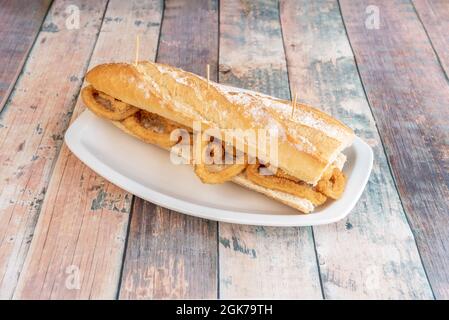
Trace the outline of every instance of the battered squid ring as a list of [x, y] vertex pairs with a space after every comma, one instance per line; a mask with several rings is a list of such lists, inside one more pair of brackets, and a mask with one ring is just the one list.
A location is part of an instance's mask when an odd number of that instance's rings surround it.
[[318, 182], [316, 189], [327, 196], [335, 200], [339, 199], [343, 193], [346, 181], [346, 177], [338, 168], [334, 168], [331, 177], [327, 179], [323, 179]]
[[139, 109], [114, 98], [94, 89], [92, 85], [85, 87], [82, 91], [82, 97], [85, 103], [89, 108], [89, 109], [97, 115], [114, 121], [120, 121], [136, 113]]
[[[204, 163], [203, 159], [201, 159], [201, 163], [194, 165], [194, 171], [203, 183], [214, 184], [220, 184], [230, 180], [242, 172], [246, 168], [247, 164], [246, 158], [244, 158], [244, 164], [234, 164], [221, 166], [215, 165], [208, 165]], [[201, 151], [202, 157], [207, 149], [207, 147], [210, 141], [206, 140], [201, 142]], [[220, 170], [215, 171], [211, 171], [210, 168], [216, 168]]]
[[281, 169], [279, 167], [275, 175], [276, 176], [280, 178], [291, 180], [300, 184], [301, 180], [295, 177], [290, 175]]
[[312, 202], [316, 206], [323, 204], [327, 200], [326, 196], [314, 190], [309, 186], [304, 183], [292, 181], [292, 180], [281, 177], [274, 175], [262, 175], [259, 173], [260, 163], [248, 165], [246, 172], [247, 178], [258, 185], [274, 190], [276, 190], [294, 195], [303, 198], [307, 199]]
[[164, 148], [169, 148], [177, 144], [180, 141], [173, 141], [170, 137], [171, 132], [177, 129], [184, 129], [182, 126], [153, 113], [141, 110], [139, 112], [127, 118], [121, 122], [126, 128], [128, 130], [146, 142], [151, 144], [155, 144]]

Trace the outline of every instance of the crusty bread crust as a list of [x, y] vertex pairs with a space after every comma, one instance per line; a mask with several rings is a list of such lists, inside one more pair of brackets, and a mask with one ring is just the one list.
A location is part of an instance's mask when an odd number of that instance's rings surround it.
[[[124, 102], [192, 128], [193, 121], [201, 121], [203, 128], [236, 129], [276, 129], [279, 135], [278, 154], [278, 166], [286, 172], [310, 184], [315, 185], [329, 165], [333, 162], [341, 151], [352, 143], [355, 135], [351, 129], [323, 112], [303, 104], [297, 104], [293, 118], [291, 115], [292, 111], [291, 102], [275, 98], [256, 92], [226, 86], [212, 82], [208, 84], [206, 79], [170, 66], [148, 62], [141, 62], [137, 65], [122, 63], [102, 64], [87, 72], [86, 79], [96, 89]], [[241, 141], [249, 145], [248, 150], [257, 150], [257, 146], [247, 141]], [[226, 142], [233, 142], [221, 137]]]

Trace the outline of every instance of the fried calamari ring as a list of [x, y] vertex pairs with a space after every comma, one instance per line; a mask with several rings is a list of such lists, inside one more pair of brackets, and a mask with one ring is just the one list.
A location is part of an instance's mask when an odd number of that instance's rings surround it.
[[209, 142], [211, 141], [206, 140], [201, 142], [201, 152], [203, 159], [201, 159], [200, 163], [195, 164], [194, 169], [195, 173], [200, 179], [203, 183], [214, 184], [218, 184], [223, 183], [230, 180], [242, 172], [246, 168], [247, 164], [245, 157], [242, 164], [219, 165], [213, 164], [206, 164], [203, 156], [207, 155]]
[[246, 172], [247, 178], [258, 185], [274, 190], [276, 190], [294, 195], [303, 198], [307, 199], [312, 202], [315, 206], [319, 206], [325, 202], [327, 198], [326, 196], [316, 191], [310, 186], [302, 182], [296, 182], [285, 178], [279, 177], [275, 175], [262, 175], [258, 172], [261, 165], [258, 163], [248, 165]]
[[177, 129], [182, 129], [189, 130], [181, 125], [160, 116], [159, 115], [142, 110], [140, 111], [122, 121], [122, 124], [131, 132], [147, 143], [155, 144], [164, 148], [169, 148], [181, 141], [173, 141], [170, 137], [171, 132]]
[[275, 175], [276, 176], [280, 178], [282, 178], [294, 181], [295, 182], [300, 183], [301, 181], [301, 180], [295, 177], [290, 175], [281, 169], [279, 167]]
[[114, 98], [94, 89], [92, 85], [85, 87], [82, 91], [82, 97], [85, 103], [89, 109], [97, 115], [104, 118], [115, 121], [120, 121], [136, 113], [139, 109]]
[[321, 179], [317, 184], [316, 189], [327, 196], [335, 200], [339, 199], [344, 190], [346, 182], [346, 176], [337, 168], [332, 169], [332, 175], [328, 178]]

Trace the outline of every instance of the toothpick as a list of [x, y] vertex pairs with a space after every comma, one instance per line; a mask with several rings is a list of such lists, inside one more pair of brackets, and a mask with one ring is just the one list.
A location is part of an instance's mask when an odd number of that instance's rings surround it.
[[207, 64], [207, 86], [209, 90], [210, 73], [210, 66], [211, 65]]
[[135, 66], [137, 66], [138, 65], [139, 53], [140, 42], [139, 35], [136, 35], [136, 44], [135, 61]]
[[291, 117], [293, 118], [294, 113], [296, 106], [298, 98], [298, 95], [296, 91], [294, 94], [294, 100], [292, 104], [292, 112]]

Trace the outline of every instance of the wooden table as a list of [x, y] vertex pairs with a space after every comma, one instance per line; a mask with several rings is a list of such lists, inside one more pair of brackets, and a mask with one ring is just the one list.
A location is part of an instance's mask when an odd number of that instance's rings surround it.
[[[449, 120], [449, 0], [334, 0], [260, 1], [238, 0], [130, 0], [60, 0], [50, 1], [0, 0], [0, 254], [0, 298], [90, 298], [94, 299], [177, 298], [281, 298], [331, 299], [350, 298], [449, 299]], [[85, 72], [96, 64], [112, 61], [133, 61], [136, 34], [141, 38], [140, 57], [145, 59], [168, 63], [202, 75], [209, 63], [213, 80], [290, 99], [292, 90], [299, 92], [300, 100], [317, 106], [344, 121], [374, 149], [375, 157], [374, 168], [364, 194], [351, 214], [344, 221], [325, 226], [301, 228], [285, 228], [242, 226], [198, 219], [171, 211], [134, 197], [95, 174], [70, 153], [63, 142], [64, 131], [84, 108], [78, 97]]]

